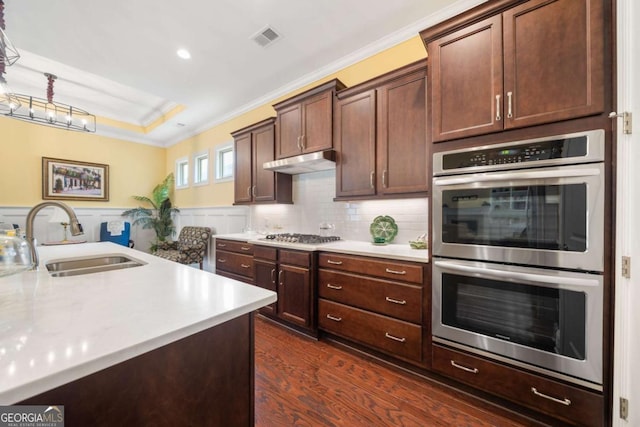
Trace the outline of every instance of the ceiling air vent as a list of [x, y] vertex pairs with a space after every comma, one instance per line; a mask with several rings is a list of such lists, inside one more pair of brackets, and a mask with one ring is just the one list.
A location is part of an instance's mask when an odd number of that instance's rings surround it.
[[275, 30], [271, 27], [267, 26], [251, 37], [256, 43], [262, 47], [266, 47], [272, 44], [281, 38], [281, 35]]

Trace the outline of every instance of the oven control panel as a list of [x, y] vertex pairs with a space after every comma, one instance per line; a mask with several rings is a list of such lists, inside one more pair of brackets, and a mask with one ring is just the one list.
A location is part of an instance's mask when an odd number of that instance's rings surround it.
[[447, 170], [480, 166], [487, 166], [531, 162], [553, 159], [576, 157], [584, 157], [587, 153], [587, 137], [582, 137], [532, 142], [519, 145], [502, 146], [463, 152], [446, 153], [442, 157], [443, 169]]

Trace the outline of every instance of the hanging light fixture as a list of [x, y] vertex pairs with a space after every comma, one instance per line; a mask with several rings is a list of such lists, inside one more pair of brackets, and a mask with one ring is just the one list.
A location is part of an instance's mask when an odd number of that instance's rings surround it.
[[4, 4], [3, 0], [0, 0], [0, 112], [5, 113], [11, 110], [11, 105], [15, 106], [19, 105], [19, 101], [12, 93], [4, 76], [6, 67], [12, 65], [21, 57], [17, 50], [9, 39], [4, 31], [5, 30], [4, 11]]
[[4, 1], [0, 0], [0, 52], [2, 56], [0, 60], [5, 66], [9, 66], [16, 62], [20, 57], [19, 53], [13, 44], [5, 34], [4, 7]]
[[56, 76], [49, 73], [45, 73], [48, 82], [46, 99], [39, 98], [27, 95], [16, 94], [11, 91], [4, 76], [6, 67], [16, 62], [20, 57], [17, 50], [5, 34], [4, 7], [4, 1], [0, 0], [0, 112], [6, 116], [35, 123], [77, 131], [92, 132], [96, 131], [95, 116], [83, 110], [65, 104], [53, 102], [53, 87]]
[[9, 111], [5, 114], [6, 116], [29, 122], [76, 131], [87, 132], [96, 132], [96, 126], [95, 116], [81, 109], [65, 104], [53, 101], [54, 92], [53, 87], [57, 76], [49, 73], [43, 73], [47, 79], [47, 98], [45, 99], [27, 95], [15, 94], [11, 94], [20, 104], [10, 104]]

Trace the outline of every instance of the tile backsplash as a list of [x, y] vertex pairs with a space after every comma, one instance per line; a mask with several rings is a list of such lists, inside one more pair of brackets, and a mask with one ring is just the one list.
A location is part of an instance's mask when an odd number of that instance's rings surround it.
[[263, 233], [295, 232], [320, 234], [319, 224], [324, 222], [334, 224], [336, 229], [332, 234], [340, 235], [343, 239], [365, 241], [371, 240], [369, 228], [374, 218], [380, 215], [387, 215], [393, 217], [398, 227], [398, 234], [392, 243], [404, 243], [428, 231], [428, 199], [424, 198], [338, 202], [334, 201], [335, 193], [335, 170], [330, 170], [293, 176], [293, 205], [252, 205], [247, 225], [249, 229]]

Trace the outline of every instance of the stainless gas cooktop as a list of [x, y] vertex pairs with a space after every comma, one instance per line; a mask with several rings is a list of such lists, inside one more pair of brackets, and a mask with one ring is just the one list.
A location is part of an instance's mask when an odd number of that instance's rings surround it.
[[276, 242], [290, 243], [309, 244], [319, 244], [333, 242], [341, 240], [340, 236], [323, 236], [312, 234], [290, 233], [279, 233], [277, 234], [267, 234], [264, 239], [260, 240], [266, 240]]

